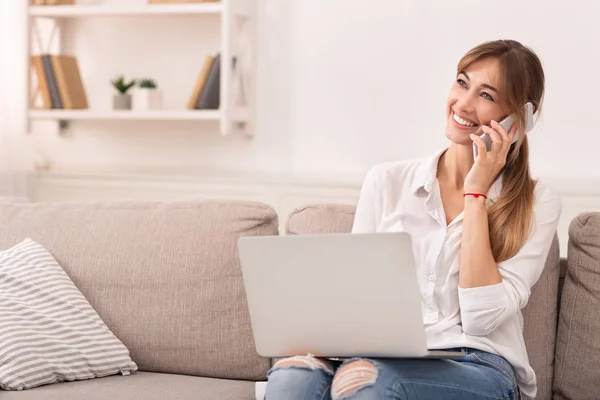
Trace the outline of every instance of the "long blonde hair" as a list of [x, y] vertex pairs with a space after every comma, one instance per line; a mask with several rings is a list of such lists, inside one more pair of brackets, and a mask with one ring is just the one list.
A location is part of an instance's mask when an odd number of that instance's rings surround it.
[[493, 58], [499, 62], [500, 70], [500, 78], [499, 97], [510, 113], [516, 114], [518, 127], [518, 141], [510, 147], [505, 166], [500, 173], [502, 177], [502, 188], [500, 196], [488, 209], [489, 229], [492, 253], [497, 263], [510, 258], [518, 252], [528, 238], [532, 226], [535, 182], [532, 180], [529, 165], [529, 156], [528, 141], [524, 131], [526, 126], [526, 116], [523, 107], [527, 102], [531, 102], [539, 118], [544, 93], [545, 77], [541, 62], [532, 50], [513, 40], [497, 40], [480, 44], [465, 54], [458, 64], [458, 73], [465, 70], [468, 66], [479, 60]]

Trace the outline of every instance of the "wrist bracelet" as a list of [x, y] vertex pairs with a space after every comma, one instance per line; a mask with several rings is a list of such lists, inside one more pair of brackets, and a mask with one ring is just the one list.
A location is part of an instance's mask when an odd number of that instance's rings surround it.
[[463, 196], [464, 197], [468, 195], [473, 196], [476, 198], [480, 197], [480, 196], [485, 198], [486, 200], [487, 198], [488, 197], [484, 194], [480, 193], [472, 193], [468, 192], [470, 193], [464, 193]]

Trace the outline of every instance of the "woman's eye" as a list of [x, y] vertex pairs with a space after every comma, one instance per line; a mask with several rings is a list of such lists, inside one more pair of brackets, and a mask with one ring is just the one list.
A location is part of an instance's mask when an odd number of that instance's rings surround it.
[[459, 84], [460, 85], [464, 87], [468, 87], [467, 86], [466, 82], [462, 79], [458, 78], [460, 79], [457, 79], [457, 81]]
[[483, 91], [482, 96], [485, 98], [490, 101], [494, 101], [494, 100], [488, 93], [484, 92]]

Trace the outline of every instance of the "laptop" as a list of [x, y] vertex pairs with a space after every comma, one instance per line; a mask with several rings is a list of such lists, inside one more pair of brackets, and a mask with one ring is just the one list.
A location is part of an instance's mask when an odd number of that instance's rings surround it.
[[273, 358], [311, 354], [318, 357], [337, 358], [359, 357], [376, 358], [462, 358], [467, 353], [441, 350], [431, 351], [427, 347], [411, 238], [406, 232], [389, 233], [295, 235], [279, 236], [245, 236], [238, 239], [238, 250], [256, 350], [259, 355]]

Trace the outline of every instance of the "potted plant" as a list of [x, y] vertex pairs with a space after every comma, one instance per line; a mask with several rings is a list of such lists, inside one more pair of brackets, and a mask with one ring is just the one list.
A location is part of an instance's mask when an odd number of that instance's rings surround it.
[[131, 89], [136, 83], [135, 79], [129, 82], [126, 82], [124, 76], [122, 75], [111, 81], [118, 93], [114, 95], [113, 100], [113, 108], [116, 110], [124, 110], [131, 109], [131, 95], [127, 93], [129, 89]]
[[138, 86], [133, 93], [133, 109], [138, 110], [154, 110], [162, 108], [162, 98], [160, 90], [159, 90], [155, 81], [151, 79], [140, 79], [138, 85]]

